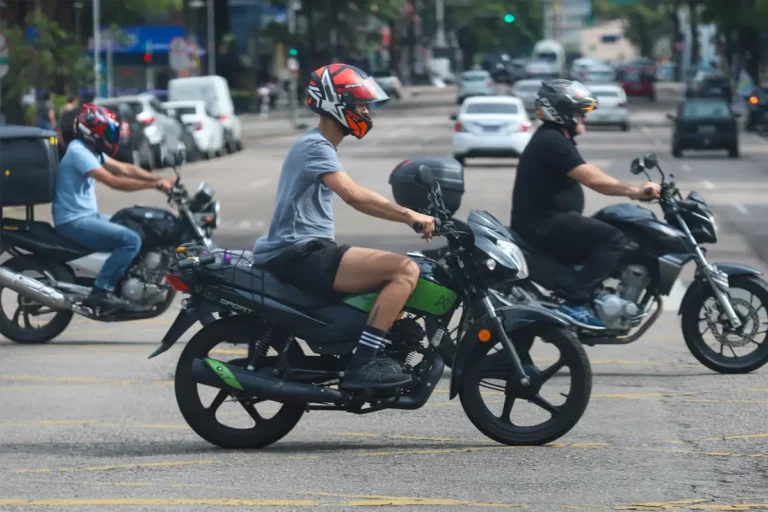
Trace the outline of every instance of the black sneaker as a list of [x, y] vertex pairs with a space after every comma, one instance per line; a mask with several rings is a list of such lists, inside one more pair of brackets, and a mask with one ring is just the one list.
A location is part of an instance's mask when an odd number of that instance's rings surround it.
[[345, 376], [339, 387], [343, 389], [357, 390], [368, 389], [383, 389], [401, 386], [408, 383], [412, 380], [411, 376], [403, 374], [398, 364], [393, 365], [393, 361], [382, 361], [374, 359], [360, 363], [351, 362], [345, 370]]
[[112, 311], [129, 309], [131, 305], [130, 302], [119, 298], [113, 293], [97, 287], [93, 287], [87, 299], [87, 304], [93, 308], [98, 308], [103, 311]]

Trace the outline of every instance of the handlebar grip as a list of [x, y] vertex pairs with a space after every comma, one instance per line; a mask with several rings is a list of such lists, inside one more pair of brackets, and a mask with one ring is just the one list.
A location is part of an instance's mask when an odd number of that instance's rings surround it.
[[191, 258], [189, 259], [183, 260], [179, 262], [178, 261], [178, 266], [179, 270], [182, 270], [190, 268], [194, 266], [195, 264], [195, 260]]
[[216, 262], [216, 258], [214, 254], [208, 254], [203, 256], [199, 257], [198, 262], [199, 265], [205, 265]]
[[651, 194], [653, 191], [654, 190], [650, 187], [646, 188], [644, 190], [645, 195], [646, 194]]
[[423, 229], [423, 227], [421, 223], [414, 223], [412, 226], [412, 227], [416, 233], [420, 233]]
[[178, 269], [182, 270], [203, 265], [205, 265], [216, 262], [216, 256], [212, 254], [208, 254], [197, 258], [190, 258], [183, 260], [178, 263]]

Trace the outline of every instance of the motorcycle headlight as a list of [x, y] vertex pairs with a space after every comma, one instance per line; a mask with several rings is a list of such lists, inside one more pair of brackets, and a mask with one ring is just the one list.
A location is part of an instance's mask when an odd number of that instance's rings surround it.
[[202, 181], [196, 193], [192, 199], [189, 206], [190, 210], [194, 212], [201, 211], [203, 207], [207, 205], [213, 198], [215, 191], [206, 183]]
[[512, 261], [514, 266], [518, 270], [516, 278], [525, 279], [528, 275], [528, 269], [527, 262], [524, 255], [517, 245], [504, 240], [497, 240], [496, 245], [500, 251]]

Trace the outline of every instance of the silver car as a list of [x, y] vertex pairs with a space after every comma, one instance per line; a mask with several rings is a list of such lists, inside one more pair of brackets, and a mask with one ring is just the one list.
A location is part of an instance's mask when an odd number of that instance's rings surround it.
[[486, 70], [471, 70], [460, 73], [457, 104], [461, 105], [466, 98], [476, 96], [491, 96], [496, 94], [496, 85], [491, 76]]
[[526, 79], [517, 81], [512, 88], [512, 95], [520, 99], [523, 103], [527, 112], [531, 112], [535, 111], [535, 100], [537, 92], [541, 86], [542, 80], [538, 79]]
[[627, 97], [622, 87], [617, 84], [588, 85], [593, 95], [598, 101], [598, 108], [585, 115], [585, 124], [590, 125], [617, 126], [624, 131], [629, 131], [629, 107]]

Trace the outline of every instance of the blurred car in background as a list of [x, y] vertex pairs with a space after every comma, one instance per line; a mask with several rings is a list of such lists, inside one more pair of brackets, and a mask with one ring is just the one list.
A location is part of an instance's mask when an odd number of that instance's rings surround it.
[[538, 79], [523, 79], [525, 80], [520, 80], [515, 83], [512, 88], [512, 94], [523, 102], [524, 107], [527, 112], [531, 113], [535, 111], [535, 99], [538, 91], [541, 86], [542, 80]]
[[673, 121], [672, 154], [676, 158], [682, 156], [682, 151], [689, 149], [727, 149], [731, 157], [735, 158], [739, 157], [738, 131], [737, 118], [741, 115], [732, 111], [730, 102], [720, 98], [694, 98], [685, 100], [679, 107], [676, 114], [668, 113], [667, 117]]
[[686, 93], [686, 97], [690, 98], [699, 97], [718, 97], [731, 101], [731, 87], [728, 78], [722, 71], [715, 69], [702, 69], [697, 72], [687, 84]]
[[185, 129], [191, 134], [197, 149], [207, 159], [223, 155], [225, 151], [225, 140], [223, 124], [208, 110], [204, 101], [189, 101], [165, 102], [163, 106], [169, 114], [179, 119]]
[[382, 70], [371, 73], [375, 81], [390, 98], [399, 99], [403, 98], [402, 84], [398, 77], [390, 71], [386, 70]]
[[768, 125], [768, 88], [762, 87], [754, 90], [746, 99], [746, 120], [745, 127], [747, 131], [754, 131], [760, 128], [765, 129]]
[[642, 60], [638, 62], [628, 64], [617, 69], [615, 80], [621, 84], [627, 96], [632, 97], [645, 97], [652, 101], [656, 101], [655, 86], [655, 67], [644, 65]]
[[94, 100], [95, 104], [104, 106], [116, 112], [122, 104], [130, 109], [136, 120], [141, 127], [141, 131], [149, 143], [152, 154], [152, 168], [159, 168], [164, 167], [164, 157], [168, 156], [177, 148], [183, 137], [183, 129], [180, 122], [168, 115], [160, 102], [153, 94], [141, 94], [136, 96], [129, 96], [106, 98], [101, 98]]
[[572, 62], [569, 74], [571, 79], [583, 82], [586, 80], [586, 74], [591, 66], [603, 64], [599, 59], [587, 58], [577, 58]]
[[525, 79], [525, 67], [529, 60], [525, 58], [517, 58], [511, 60], [509, 65], [511, 72], [512, 76], [511, 83], [513, 84], [519, 80]]
[[453, 145], [454, 158], [463, 165], [468, 157], [519, 157], [531, 139], [531, 123], [521, 99], [509, 96], [469, 97], [462, 106], [458, 114], [450, 117], [455, 121]]
[[496, 94], [496, 85], [489, 72], [482, 69], [475, 69], [462, 72], [459, 78], [459, 82], [457, 104], [462, 105], [465, 99], [476, 96], [491, 96]]
[[524, 71], [526, 79], [550, 80], [559, 78], [560, 74], [557, 64], [552, 62], [538, 60], [534, 60], [528, 62], [525, 66]]
[[585, 125], [619, 126], [623, 131], [629, 131], [629, 108], [627, 96], [622, 87], [617, 84], [590, 84], [589, 89], [598, 101], [598, 108], [585, 115]]
[[583, 74], [583, 83], [591, 86], [591, 84], [610, 84], [615, 82], [616, 72], [613, 68], [601, 62], [590, 65]]

